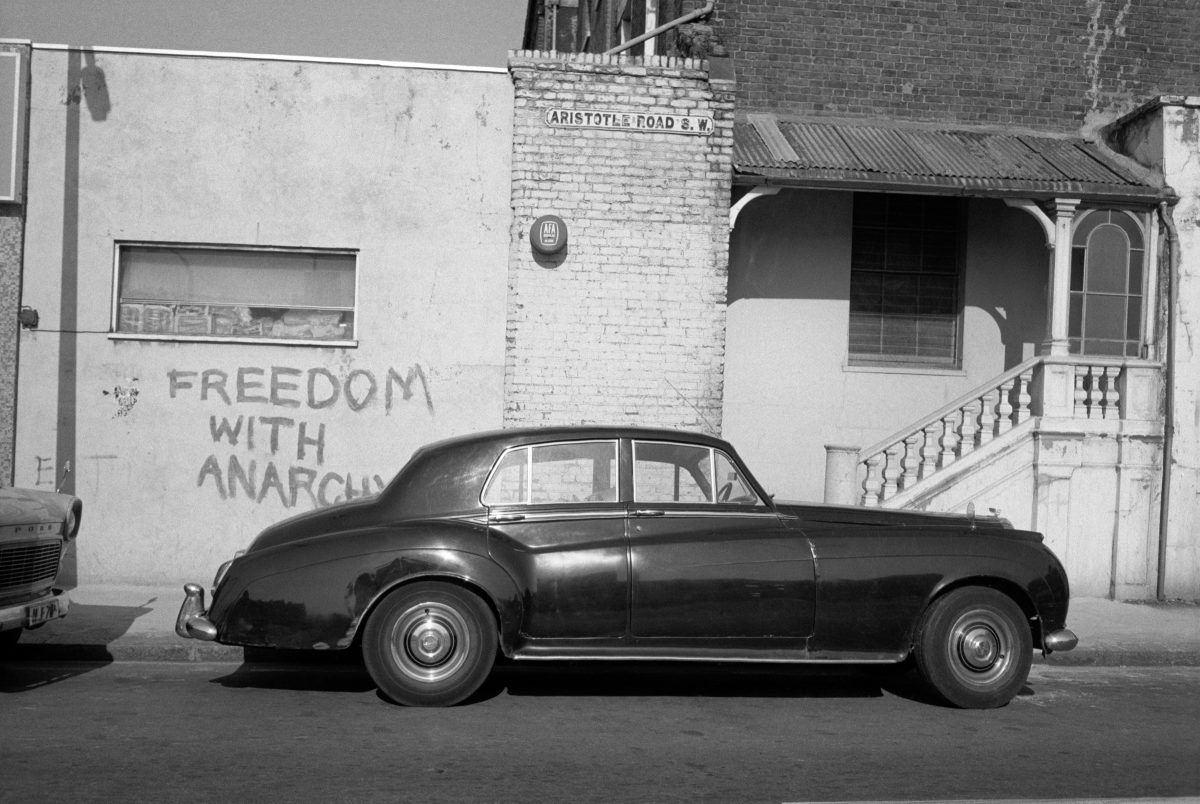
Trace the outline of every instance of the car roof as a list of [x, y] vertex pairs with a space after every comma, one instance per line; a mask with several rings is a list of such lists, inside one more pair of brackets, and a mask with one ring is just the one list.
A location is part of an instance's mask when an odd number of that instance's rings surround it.
[[574, 441], [625, 438], [648, 440], [682, 441], [729, 449], [729, 444], [721, 439], [705, 433], [669, 428], [637, 427], [609, 425], [576, 425], [564, 426], [508, 428], [480, 432], [453, 437], [431, 443], [423, 447], [420, 451], [429, 451], [457, 447], [466, 447], [488, 443], [501, 448], [506, 448], [550, 441]]

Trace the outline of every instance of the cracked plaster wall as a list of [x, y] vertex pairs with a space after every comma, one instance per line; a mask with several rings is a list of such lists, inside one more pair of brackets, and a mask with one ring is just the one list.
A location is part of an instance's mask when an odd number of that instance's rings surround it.
[[1173, 340], [1174, 433], [1171, 458], [1170, 510], [1167, 525], [1164, 593], [1169, 597], [1200, 598], [1200, 96], [1174, 100], [1163, 105], [1157, 115], [1162, 134], [1162, 168], [1167, 181], [1181, 197], [1173, 210], [1173, 219], [1179, 234], [1179, 260], [1176, 281], [1175, 330]]

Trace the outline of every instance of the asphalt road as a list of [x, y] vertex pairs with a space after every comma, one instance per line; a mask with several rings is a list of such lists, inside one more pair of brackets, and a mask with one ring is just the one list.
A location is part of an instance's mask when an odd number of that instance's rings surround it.
[[1036, 666], [1024, 693], [1004, 710], [958, 711], [930, 703], [905, 682], [868, 674], [841, 676], [784, 670], [576, 665], [553, 672], [544, 666], [503, 669], [485, 692], [467, 705], [439, 710], [401, 708], [383, 701], [362, 672], [317, 666], [276, 669], [241, 665], [131, 662], [102, 665], [16, 663], [0, 667], [0, 801], [503, 801], [771, 802], [847, 800], [1153, 797], [1200, 796], [1200, 668], [1089, 668]]

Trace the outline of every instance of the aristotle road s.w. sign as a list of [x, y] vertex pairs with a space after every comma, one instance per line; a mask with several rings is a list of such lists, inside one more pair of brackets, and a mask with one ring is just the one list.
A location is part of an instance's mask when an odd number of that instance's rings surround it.
[[714, 124], [711, 116], [604, 110], [582, 110], [553, 108], [546, 111], [546, 121], [549, 126], [559, 128], [586, 128], [708, 136], [713, 133]]

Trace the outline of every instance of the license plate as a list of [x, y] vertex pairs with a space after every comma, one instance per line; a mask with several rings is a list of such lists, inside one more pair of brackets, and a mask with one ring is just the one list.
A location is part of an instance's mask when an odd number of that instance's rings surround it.
[[26, 627], [32, 627], [57, 618], [59, 615], [59, 604], [57, 598], [46, 602], [28, 605], [26, 611]]

